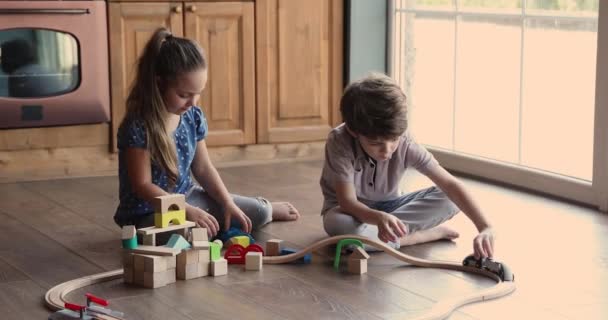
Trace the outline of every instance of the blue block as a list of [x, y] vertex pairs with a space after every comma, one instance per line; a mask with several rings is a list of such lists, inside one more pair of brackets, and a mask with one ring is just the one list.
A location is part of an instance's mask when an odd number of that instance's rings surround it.
[[227, 231], [223, 231], [218, 234], [215, 239], [220, 239], [223, 243], [227, 243], [228, 240], [233, 237], [238, 236], [245, 236], [249, 237], [249, 243], [251, 244], [255, 243], [255, 239], [251, 236], [251, 234], [244, 232], [240, 229], [236, 227], [230, 227]]
[[[312, 254], [310, 253], [308, 253], [301, 258], [292, 262], [293, 263], [306, 264], [310, 264], [312, 260]], [[298, 252], [297, 251], [297, 250], [290, 248], [283, 248], [280, 253], [280, 255], [286, 255], [290, 254]]]

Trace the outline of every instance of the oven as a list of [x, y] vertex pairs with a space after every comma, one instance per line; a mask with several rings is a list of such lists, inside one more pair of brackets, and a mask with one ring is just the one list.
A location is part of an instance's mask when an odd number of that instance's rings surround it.
[[20, 128], [110, 122], [108, 46], [106, 6], [105, 1], [54, 1], [0, 1], [0, 128]]

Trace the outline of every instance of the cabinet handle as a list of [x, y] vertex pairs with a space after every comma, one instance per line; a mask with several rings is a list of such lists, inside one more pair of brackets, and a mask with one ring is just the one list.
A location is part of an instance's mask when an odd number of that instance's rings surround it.
[[195, 12], [197, 9], [198, 8], [194, 5], [190, 5], [189, 7], [188, 5], [188, 10], [191, 12]]
[[180, 5], [173, 7], [173, 12], [176, 13], [181, 13], [182, 11], [182, 9], [181, 5]]

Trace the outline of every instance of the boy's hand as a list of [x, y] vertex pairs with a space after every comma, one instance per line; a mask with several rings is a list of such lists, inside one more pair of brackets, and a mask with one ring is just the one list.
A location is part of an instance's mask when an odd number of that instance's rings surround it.
[[209, 238], [214, 237], [219, 231], [219, 224], [215, 217], [207, 212], [197, 207], [191, 206], [187, 206], [186, 213], [186, 218], [187, 220], [195, 222], [196, 225], [203, 228], [206, 228]]
[[494, 243], [494, 233], [492, 228], [488, 227], [480, 232], [473, 240], [474, 252], [475, 258], [478, 259], [482, 258], [493, 257]]
[[244, 232], [251, 233], [252, 227], [252, 223], [250, 219], [244, 213], [233, 201], [232, 201], [225, 205], [225, 214], [224, 212], [225, 219], [224, 230], [229, 230], [232, 217], [236, 218], [241, 224], [241, 228]]
[[387, 213], [383, 213], [380, 216], [377, 224], [378, 228], [378, 236], [381, 241], [385, 242], [397, 242], [399, 239], [407, 234], [407, 228], [401, 220], [395, 216]]

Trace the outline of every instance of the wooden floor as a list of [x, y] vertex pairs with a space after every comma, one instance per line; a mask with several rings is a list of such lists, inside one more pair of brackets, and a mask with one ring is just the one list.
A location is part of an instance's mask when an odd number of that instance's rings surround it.
[[[438, 300], [457, 296], [493, 284], [485, 279], [457, 272], [409, 267], [381, 253], [372, 254], [368, 274], [361, 276], [334, 273], [326, 252], [317, 252], [311, 265], [266, 265], [262, 272], [244, 272], [241, 266], [230, 266], [228, 276], [215, 278], [208, 277], [176, 283], [156, 290], [128, 287], [117, 280], [85, 290], [109, 299], [112, 308], [125, 312], [130, 319], [404, 319], [422, 312]], [[516, 275], [517, 291], [507, 298], [460, 308], [450, 319], [608, 319], [608, 216], [591, 209], [472, 180], [463, 180], [498, 228], [497, 259], [508, 264]], [[101, 177], [24, 183], [0, 184], [0, 311], [2, 319], [46, 319], [49, 313], [43, 306], [43, 294], [53, 285], [82, 276], [120, 268], [120, 230], [111, 219], [117, 204], [117, 177]], [[272, 223], [254, 235], [259, 242], [278, 237], [297, 249], [325, 237], [319, 214], [322, 198], [318, 184], [321, 162], [313, 161], [220, 169], [220, 173], [231, 192], [246, 195], [262, 195], [272, 200], [289, 200], [303, 213], [302, 220], [290, 223]], [[470, 252], [475, 230], [463, 214], [448, 222], [462, 234], [455, 242], [444, 241], [401, 249], [406, 253], [424, 258], [460, 261]], [[403, 183], [408, 191], [429, 185], [429, 180], [414, 173]], [[76, 302], [83, 303], [82, 291], [69, 296]]]

